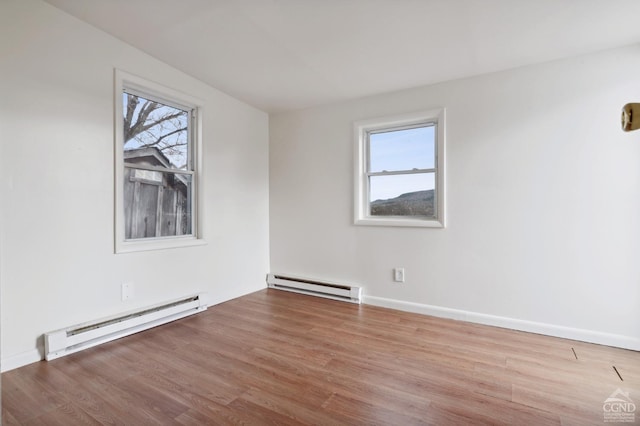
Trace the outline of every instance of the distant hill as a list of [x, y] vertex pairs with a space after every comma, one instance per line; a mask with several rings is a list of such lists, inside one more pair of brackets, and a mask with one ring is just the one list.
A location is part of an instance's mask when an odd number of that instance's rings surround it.
[[435, 209], [434, 190], [426, 190], [407, 193], [403, 194], [395, 198], [383, 200], [376, 200], [371, 203], [371, 216], [422, 216], [435, 217]]

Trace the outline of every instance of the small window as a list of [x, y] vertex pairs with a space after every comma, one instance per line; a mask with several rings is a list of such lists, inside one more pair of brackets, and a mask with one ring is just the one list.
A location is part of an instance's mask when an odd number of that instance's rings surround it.
[[392, 118], [363, 121], [355, 124], [356, 142], [356, 178], [355, 223], [367, 225], [400, 226], [444, 227], [444, 109]]
[[142, 82], [137, 78], [117, 73], [116, 103], [116, 166], [116, 251], [123, 251], [165, 248], [191, 244], [197, 239], [196, 226], [197, 177], [198, 117], [198, 106], [183, 97], [178, 97], [169, 90], [148, 82]]

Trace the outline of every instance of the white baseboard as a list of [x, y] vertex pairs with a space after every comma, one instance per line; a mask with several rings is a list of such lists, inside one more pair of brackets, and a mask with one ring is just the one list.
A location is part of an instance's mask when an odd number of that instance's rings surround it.
[[458, 320], [545, 335], [616, 347], [633, 350], [640, 351], [640, 338], [562, 326], [491, 315], [430, 305], [364, 295], [362, 303], [383, 307], [438, 317]]
[[37, 348], [32, 350], [15, 355], [10, 356], [5, 358], [3, 357], [0, 363], [1, 365], [1, 372], [5, 372], [43, 360], [44, 358], [40, 351]]
[[[593, 331], [511, 318], [442, 307], [364, 295], [363, 303], [372, 305], [438, 317], [458, 320], [510, 329], [552, 336], [633, 350], [640, 351], [640, 338]], [[5, 372], [43, 360], [45, 358], [37, 348], [29, 351], [3, 358], [0, 363], [1, 371]]]

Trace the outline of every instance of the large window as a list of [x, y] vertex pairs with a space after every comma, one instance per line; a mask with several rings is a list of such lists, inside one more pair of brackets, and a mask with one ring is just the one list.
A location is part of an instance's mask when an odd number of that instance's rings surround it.
[[182, 95], [118, 71], [116, 81], [116, 179], [116, 251], [164, 248], [192, 244], [197, 238], [197, 188], [198, 106]]
[[369, 225], [439, 227], [444, 226], [444, 110], [437, 110], [403, 116], [355, 122], [356, 156], [355, 223]]

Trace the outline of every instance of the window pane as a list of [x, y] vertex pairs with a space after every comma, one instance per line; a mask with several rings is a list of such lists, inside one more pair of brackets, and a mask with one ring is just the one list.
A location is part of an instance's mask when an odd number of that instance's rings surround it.
[[188, 111], [164, 104], [135, 95], [123, 92], [124, 143], [125, 157], [145, 157], [147, 162], [152, 165], [175, 169], [190, 170], [188, 150]]
[[370, 196], [370, 216], [420, 216], [435, 217], [435, 173], [420, 173], [416, 174], [377, 176], [373, 176], [369, 178]]
[[124, 177], [125, 239], [132, 239], [187, 235], [192, 234], [191, 194], [192, 188], [192, 176], [187, 174], [151, 171], [126, 167]]
[[427, 126], [409, 129], [389, 131], [369, 134], [369, 148], [370, 172], [392, 171], [435, 168], [435, 126], [431, 124]]

